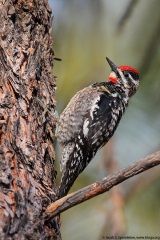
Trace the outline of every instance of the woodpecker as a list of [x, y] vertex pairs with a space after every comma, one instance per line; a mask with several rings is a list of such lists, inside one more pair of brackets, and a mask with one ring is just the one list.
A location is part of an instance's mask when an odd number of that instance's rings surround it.
[[139, 76], [137, 70], [129, 66], [121, 66], [117, 67], [113, 62], [106, 57], [106, 59], [111, 68], [111, 72], [107, 81], [103, 82], [97, 82], [83, 89], [75, 94], [60, 116], [56, 131], [56, 135], [60, 144], [62, 145], [62, 158], [60, 164], [61, 173], [62, 173], [58, 197], [61, 198], [67, 194], [78, 176], [86, 167], [95, 155], [98, 150], [106, 144], [113, 135], [128, 104], [130, 97], [136, 93], [139, 85]]

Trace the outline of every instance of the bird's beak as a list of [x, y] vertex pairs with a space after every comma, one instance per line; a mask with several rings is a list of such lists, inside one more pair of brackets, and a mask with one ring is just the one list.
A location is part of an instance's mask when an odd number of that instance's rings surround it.
[[106, 59], [111, 68], [111, 70], [117, 74], [117, 68], [118, 68], [110, 59], [106, 57]]

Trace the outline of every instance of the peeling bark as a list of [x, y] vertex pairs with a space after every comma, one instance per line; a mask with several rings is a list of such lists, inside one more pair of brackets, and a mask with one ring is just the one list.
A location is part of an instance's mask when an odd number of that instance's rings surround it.
[[59, 233], [59, 217], [46, 223], [42, 223], [33, 234], [29, 234], [32, 228], [42, 215], [47, 205], [55, 200], [56, 192], [54, 161], [55, 157], [53, 144], [54, 140], [54, 133], [56, 118], [54, 114], [55, 108], [55, 78], [52, 73], [54, 54], [52, 48], [52, 26], [51, 11], [46, 0], [0, 0], [0, 239], [55, 239], [60, 238]]

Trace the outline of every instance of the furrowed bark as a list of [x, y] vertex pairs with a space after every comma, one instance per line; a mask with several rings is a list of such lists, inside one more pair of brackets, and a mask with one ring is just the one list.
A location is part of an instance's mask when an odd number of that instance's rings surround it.
[[29, 231], [39, 219], [42, 215], [47, 205], [54, 201], [56, 189], [55, 180], [56, 172], [54, 169], [54, 159], [55, 157], [53, 145], [54, 139], [54, 131], [56, 119], [54, 114], [55, 108], [55, 78], [52, 73], [53, 61], [54, 54], [52, 48], [53, 41], [52, 36], [52, 24], [51, 11], [46, 0], [18, 0], [13, 1], [9, 0], [4, 1], [0, 0], [0, 239], [56, 239], [60, 237], [58, 232], [59, 228], [59, 218], [58, 217], [51, 221], [41, 224], [32, 235], [27, 234]]

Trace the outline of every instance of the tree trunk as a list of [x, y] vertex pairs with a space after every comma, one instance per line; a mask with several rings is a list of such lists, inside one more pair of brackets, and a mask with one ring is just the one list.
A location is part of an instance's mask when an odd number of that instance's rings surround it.
[[52, 38], [52, 26], [51, 10], [48, 5], [47, 0], [0, 0], [0, 239], [59, 239], [59, 219], [58, 217], [51, 221], [35, 226], [42, 215], [47, 205], [55, 200], [56, 193], [56, 186], [55, 182], [56, 172], [54, 169], [54, 149], [53, 145], [54, 139], [54, 132], [56, 119], [54, 114], [55, 108], [55, 78], [52, 74], [53, 61]]

